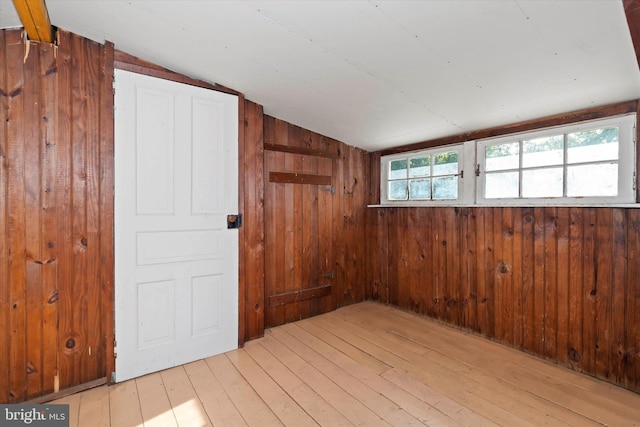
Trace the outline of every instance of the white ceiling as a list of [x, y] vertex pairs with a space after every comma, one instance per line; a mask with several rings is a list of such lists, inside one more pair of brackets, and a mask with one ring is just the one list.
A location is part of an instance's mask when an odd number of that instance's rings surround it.
[[[640, 98], [640, 75], [621, 0], [528, 0], [326, 1], [46, 0], [52, 24], [97, 41], [111, 40], [117, 49], [187, 75], [226, 86], [244, 93], [248, 99], [264, 105], [265, 113], [353, 145], [372, 151], [571, 111]], [[11, 0], [0, 0], [0, 28], [21, 26]]]

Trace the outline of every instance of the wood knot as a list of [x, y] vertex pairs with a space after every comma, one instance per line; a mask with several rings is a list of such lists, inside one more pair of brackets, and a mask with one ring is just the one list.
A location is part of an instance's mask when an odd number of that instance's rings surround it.
[[88, 242], [86, 237], [82, 237], [80, 240], [81, 245], [85, 247], [87, 247]]
[[509, 272], [510, 271], [508, 265], [503, 262], [500, 262], [498, 266], [498, 270], [501, 274], [505, 274]]
[[446, 240], [445, 240], [442, 241], [442, 246], [445, 246], [446, 248], [447, 242]]
[[68, 349], [72, 349], [75, 347], [76, 343], [74, 338], [70, 338], [66, 341], [65, 346]]
[[581, 356], [580, 354], [575, 348], [571, 347], [568, 351], [568, 359], [574, 362], [578, 362], [581, 360]]
[[56, 290], [52, 291], [47, 301], [49, 305], [57, 302], [59, 299], [59, 292], [56, 288]]

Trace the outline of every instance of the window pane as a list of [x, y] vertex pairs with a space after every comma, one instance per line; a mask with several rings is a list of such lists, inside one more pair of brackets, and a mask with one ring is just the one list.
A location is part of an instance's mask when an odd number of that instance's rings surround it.
[[418, 179], [416, 180], [411, 180], [409, 184], [409, 188], [410, 200], [431, 199], [431, 179]]
[[434, 155], [434, 175], [439, 175], [458, 174], [458, 152], [446, 152]]
[[401, 159], [399, 160], [393, 160], [389, 162], [389, 179], [400, 179], [407, 178], [407, 159]]
[[485, 198], [519, 198], [519, 193], [518, 172], [504, 172], [502, 173], [491, 173], [485, 175]]
[[524, 170], [522, 174], [522, 197], [563, 197], [563, 168], [546, 168], [544, 169]]
[[433, 199], [457, 199], [458, 195], [458, 190], [457, 177], [449, 177], [433, 178]]
[[618, 153], [619, 143], [619, 130], [616, 126], [609, 128], [605, 128], [568, 134], [568, 163], [592, 162], [596, 161], [617, 160], [619, 157]]
[[599, 196], [616, 196], [618, 192], [617, 184], [618, 182], [618, 164], [595, 164], [591, 165], [570, 166], [567, 170], [567, 196], [572, 197]]
[[407, 185], [407, 180], [402, 180], [400, 181], [395, 181], [389, 182], [389, 189], [388, 196], [389, 200], [407, 200], [408, 196]]
[[430, 176], [430, 156], [423, 156], [425, 157], [410, 158], [410, 177], [415, 177]]
[[542, 166], [559, 165], [563, 163], [564, 145], [564, 139], [563, 135], [534, 139], [533, 140], [523, 141], [523, 167], [531, 167]]
[[490, 171], [510, 169], [515, 169], [519, 168], [519, 143], [515, 142], [516, 143], [509, 143], [489, 146], [485, 148], [485, 170]]

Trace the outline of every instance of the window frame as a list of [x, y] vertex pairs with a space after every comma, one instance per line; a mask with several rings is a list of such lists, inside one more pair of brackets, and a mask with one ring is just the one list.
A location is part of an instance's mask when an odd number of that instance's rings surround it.
[[[475, 201], [477, 205], [492, 205], [497, 206], [508, 205], [512, 206], [525, 205], [607, 205], [636, 203], [635, 176], [636, 158], [635, 141], [636, 114], [626, 115], [586, 121], [572, 124], [491, 138], [476, 141], [478, 176], [476, 182]], [[573, 197], [569, 196], [551, 197], [518, 197], [484, 198], [487, 172], [485, 170], [486, 161], [484, 148], [488, 146], [534, 139], [556, 136], [602, 128], [618, 126], [619, 132], [618, 142], [618, 194], [614, 196], [589, 196]], [[561, 165], [563, 169], [563, 180], [566, 180], [566, 172], [567, 162], [565, 158]], [[525, 168], [520, 164], [517, 170], [520, 175]], [[565, 142], [564, 150], [566, 154], [566, 138], [563, 138]]]
[[[465, 170], [466, 158], [468, 154], [468, 143], [462, 144], [445, 145], [418, 151], [403, 152], [380, 157], [380, 164], [381, 165], [380, 172], [381, 176], [380, 183], [380, 199], [382, 204], [392, 206], [398, 206], [407, 205], [411, 206], [420, 205], [436, 205], [445, 206], [458, 204], [463, 201], [466, 193], [465, 182], [470, 180], [464, 180], [463, 178], [467, 172]], [[396, 200], [388, 198], [389, 170], [389, 163], [393, 161], [405, 159], [408, 161], [412, 158], [436, 155], [440, 153], [453, 151], [458, 153], [458, 172], [457, 176], [458, 192], [458, 199], [418, 199]], [[406, 177], [407, 183], [410, 179], [409, 175]]]
[[[636, 189], [637, 162], [636, 157], [636, 113], [627, 113], [619, 115], [532, 130], [494, 137], [471, 140], [459, 143], [437, 146], [416, 151], [408, 151], [380, 156], [380, 206], [392, 207], [397, 206], [609, 206], [622, 205], [631, 207], [640, 206], [637, 202]], [[484, 198], [485, 172], [484, 146], [545, 137], [608, 127], [619, 127], [618, 186], [618, 196], [608, 196], [511, 198]], [[458, 150], [459, 165], [458, 186], [458, 199], [434, 200], [388, 200], [388, 173], [390, 161], [436, 154], [441, 152]], [[566, 168], [565, 160], [562, 168]]]

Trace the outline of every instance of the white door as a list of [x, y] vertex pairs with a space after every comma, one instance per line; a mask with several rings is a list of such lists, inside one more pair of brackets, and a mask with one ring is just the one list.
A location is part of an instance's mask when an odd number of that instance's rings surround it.
[[115, 258], [116, 381], [121, 381], [237, 348], [238, 336], [238, 231], [227, 228], [226, 215], [238, 212], [238, 199], [238, 100], [235, 96], [120, 70], [115, 71]]

